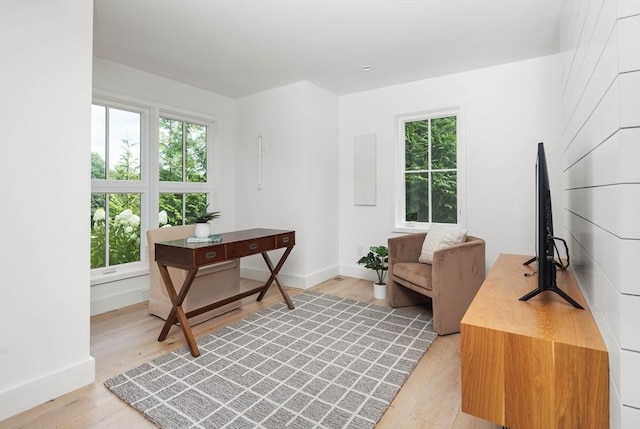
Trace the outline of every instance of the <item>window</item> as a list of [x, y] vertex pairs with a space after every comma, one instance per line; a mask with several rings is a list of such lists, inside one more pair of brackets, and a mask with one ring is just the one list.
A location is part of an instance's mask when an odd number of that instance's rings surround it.
[[95, 104], [92, 107], [91, 165], [92, 192], [91, 197], [91, 269], [99, 269], [104, 273], [113, 272], [113, 267], [124, 264], [140, 263], [141, 247], [141, 224], [142, 202], [145, 195], [145, 186], [142, 181], [141, 168], [141, 149], [143, 112], [117, 107]]
[[206, 190], [208, 174], [208, 159], [207, 155], [208, 141], [208, 130], [206, 125], [162, 117], [159, 121], [159, 208], [160, 212], [159, 225], [181, 225], [188, 222], [189, 218], [206, 207], [209, 199]]
[[103, 100], [94, 100], [92, 107], [91, 169], [91, 252], [90, 265], [94, 284], [137, 275], [148, 269], [145, 250], [146, 242], [145, 232], [148, 228], [189, 223], [190, 218], [213, 202], [212, 155], [214, 123], [162, 111], [157, 107], [120, 102], [108, 96]]
[[432, 223], [447, 224], [461, 224], [460, 181], [458, 130], [459, 124], [457, 112], [437, 112], [439, 113], [405, 116], [399, 118], [400, 174], [397, 203], [397, 227], [427, 226]]

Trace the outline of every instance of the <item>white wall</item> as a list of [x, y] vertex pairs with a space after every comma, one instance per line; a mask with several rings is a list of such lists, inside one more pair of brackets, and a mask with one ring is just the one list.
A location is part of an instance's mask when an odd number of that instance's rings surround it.
[[69, 1], [1, 1], [0, 6], [0, 241], [0, 420], [94, 381], [94, 359], [90, 356], [89, 309], [89, 228], [87, 209], [89, 198], [89, 155], [90, 123], [93, 2], [89, 0]]
[[[240, 229], [259, 227], [296, 230], [296, 246], [283, 268], [281, 278], [289, 286], [308, 287], [330, 278], [337, 273], [338, 225], [338, 97], [307, 82], [301, 82], [238, 99], [237, 116], [237, 197], [236, 226]], [[242, 277], [263, 279], [268, 272], [261, 258], [243, 258], [242, 265]], [[263, 145], [262, 168], [262, 187], [258, 190], [258, 135], [262, 136]]]
[[[358, 248], [384, 244], [393, 234], [397, 152], [396, 115], [454, 107], [460, 107], [463, 125], [459, 138], [466, 146], [466, 223], [469, 234], [485, 238], [487, 270], [491, 267], [499, 253], [533, 254], [535, 231], [535, 169], [537, 142], [544, 142], [551, 171], [550, 178], [556, 212], [562, 205], [558, 120], [559, 113], [558, 94], [558, 56], [551, 56], [344, 96], [340, 100], [340, 258], [341, 274], [373, 279], [371, 273], [356, 265]], [[353, 206], [353, 137], [361, 134], [376, 134], [378, 157], [377, 206]]]
[[[110, 61], [94, 58], [93, 67], [93, 88], [96, 95], [119, 98], [135, 103], [139, 103], [156, 110], [167, 109], [181, 113], [199, 115], [216, 120], [219, 125], [214, 152], [214, 202], [213, 209], [221, 211], [221, 217], [214, 221], [215, 228], [220, 232], [235, 230], [235, 209], [236, 203], [235, 180], [235, 116], [236, 100], [184, 84]], [[149, 280], [147, 272], [137, 277], [97, 284], [91, 286], [91, 314], [97, 314], [143, 301], [148, 300]]]
[[629, 1], [568, 2], [563, 17], [562, 112], [562, 136], [565, 197], [564, 223], [570, 242], [574, 270], [607, 345], [610, 363], [610, 428], [640, 428], [640, 283], [637, 278], [640, 255], [640, 0]]

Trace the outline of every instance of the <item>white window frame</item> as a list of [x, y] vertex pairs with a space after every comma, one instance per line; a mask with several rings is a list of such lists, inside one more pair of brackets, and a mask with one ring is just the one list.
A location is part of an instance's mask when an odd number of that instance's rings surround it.
[[433, 223], [425, 222], [410, 222], [405, 220], [406, 204], [405, 179], [405, 123], [451, 116], [456, 116], [456, 139], [457, 187], [457, 224], [437, 224], [447, 227], [453, 227], [466, 228], [466, 146], [464, 136], [464, 116], [461, 107], [446, 108], [396, 115], [397, 156], [396, 167], [395, 208], [395, 219], [394, 232], [412, 232], [427, 231]]
[[[217, 155], [215, 148], [215, 144], [217, 140], [218, 128], [218, 121], [197, 115], [162, 108], [158, 112], [155, 131], [159, 135], [159, 117], [206, 126], [207, 130], [207, 178], [206, 182], [167, 182], [158, 180], [159, 176], [159, 137], [154, 138], [154, 156], [152, 162], [153, 172], [153, 176], [156, 180], [153, 181], [153, 196], [152, 207], [159, 207], [159, 194], [164, 193], [203, 193], [207, 194], [207, 202], [209, 205], [209, 211], [220, 211], [216, 204], [218, 200], [216, 193], [215, 180], [215, 167], [214, 163]], [[158, 225], [158, 214], [156, 210], [150, 220], [155, 223], [152, 225]]]
[[140, 173], [141, 179], [137, 181], [100, 179], [91, 179], [91, 194], [98, 193], [108, 194], [113, 193], [135, 193], [141, 195], [140, 216], [141, 220], [140, 229], [141, 233], [140, 254], [140, 260], [135, 262], [91, 269], [91, 285], [137, 276], [148, 271], [147, 258], [145, 257], [146, 241], [145, 232], [148, 227], [149, 201], [149, 128], [151, 113], [147, 106], [106, 98], [94, 96], [91, 104], [140, 113]]

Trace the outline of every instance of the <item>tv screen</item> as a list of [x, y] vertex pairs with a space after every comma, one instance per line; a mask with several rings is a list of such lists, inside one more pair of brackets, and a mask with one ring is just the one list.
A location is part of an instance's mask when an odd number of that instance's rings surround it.
[[[524, 263], [528, 265], [537, 260], [537, 288], [520, 298], [521, 301], [526, 301], [544, 291], [548, 290], [557, 293], [575, 307], [582, 309], [584, 308], [563, 291], [557, 287], [556, 269], [566, 269], [568, 265], [568, 249], [565, 241], [554, 236], [550, 184], [545, 152], [543, 143], [538, 143], [536, 166], [536, 257]], [[555, 260], [557, 251], [555, 240], [560, 240], [564, 243], [567, 254], [567, 265], [563, 264], [558, 254], [558, 261]]]

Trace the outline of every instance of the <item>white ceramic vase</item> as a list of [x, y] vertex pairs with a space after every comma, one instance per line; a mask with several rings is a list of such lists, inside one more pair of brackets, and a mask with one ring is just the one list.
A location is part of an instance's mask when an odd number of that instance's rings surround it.
[[206, 223], [196, 223], [195, 226], [195, 236], [199, 238], [203, 238], [208, 237], [211, 235], [211, 229], [209, 224], [208, 222]]
[[380, 284], [374, 283], [374, 298], [377, 299], [386, 299], [387, 297], [387, 285], [385, 284]]

